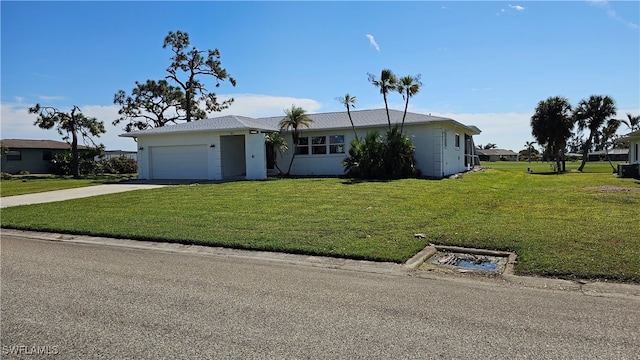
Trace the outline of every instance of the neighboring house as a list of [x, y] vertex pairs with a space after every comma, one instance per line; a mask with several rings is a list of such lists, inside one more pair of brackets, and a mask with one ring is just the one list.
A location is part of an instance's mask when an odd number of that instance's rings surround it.
[[629, 149], [608, 149], [607, 151], [603, 150], [596, 151], [588, 153], [588, 161], [602, 161], [607, 160], [607, 152], [609, 156], [609, 160], [614, 161], [628, 161]]
[[[265, 179], [268, 174], [274, 174], [274, 165], [264, 140], [264, 133], [281, 132], [289, 144], [289, 152], [277, 156], [278, 166], [286, 172], [294, 150], [296, 154], [291, 170], [291, 175], [302, 176], [336, 176], [344, 174], [342, 162], [348, 155], [350, 143], [355, 138], [347, 112], [308, 114], [313, 121], [309, 128], [301, 128], [298, 144], [293, 145], [291, 132], [279, 128], [278, 124], [285, 116], [254, 119], [241, 116], [226, 116], [122, 134], [119, 136], [137, 138], [138, 144], [138, 173], [140, 179]], [[465, 171], [479, 164], [472, 137], [481, 133], [477, 127], [462, 124], [452, 119], [408, 112], [403, 129], [415, 146], [415, 159], [423, 176], [440, 178]], [[385, 109], [355, 111], [351, 113], [359, 137], [363, 138], [367, 132], [378, 131], [383, 134], [388, 127]], [[402, 111], [390, 110], [392, 124], [401, 123], [403, 115]]]
[[[5, 139], [1, 140], [3, 147], [7, 149], [2, 155], [1, 164], [1, 171], [16, 174], [22, 171], [27, 171], [30, 173], [50, 173], [49, 168], [52, 160], [56, 154], [70, 151], [70, 144], [65, 142], [50, 140]], [[85, 150], [86, 146], [78, 145], [78, 150]]]
[[518, 153], [514, 152], [510, 150], [500, 149], [475, 149], [479, 157], [480, 161], [487, 161], [491, 162], [500, 161], [518, 161]]
[[618, 168], [618, 172], [619, 176], [624, 177], [634, 177], [640, 179], [640, 130], [627, 134], [619, 140], [625, 141], [629, 141], [630, 145], [628, 153], [628, 164], [619, 164]]

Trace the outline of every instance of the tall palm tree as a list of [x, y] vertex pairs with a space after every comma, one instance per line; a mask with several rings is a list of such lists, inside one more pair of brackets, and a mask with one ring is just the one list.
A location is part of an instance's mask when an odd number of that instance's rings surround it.
[[355, 108], [356, 98], [355, 96], [351, 96], [348, 92], [344, 97], [339, 97], [335, 99], [339, 101], [340, 103], [346, 107], [348, 115], [352, 128], [354, 132], [355, 139], [359, 139], [351, 116], [350, 109], [351, 107]]
[[545, 147], [547, 151], [555, 157], [556, 161], [556, 172], [564, 171], [565, 167], [560, 165], [564, 161], [563, 155], [567, 140], [571, 137], [571, 132], [574, 123], [571, 114], [571, 107], [567, 99], [559, 96], [555, 96], [539, 102], [531, 119], [532, 135], [540, 145]]
[[285, 109], [284, 111], [286, 115], [279, 123], [280, 127], [286, 130], [291, 130], [292, 134], [293, 144], [294, 149], [286, 175], [290, 174], [291, 167], [295, 157], [296, 153], [295, 149], [298, 144], [299, 134], [299, 130], [302, 126], [309, 128], [309, 125], [314, 121], [306, 115], [306, 111], [303, 108], [292, 105], [290, 109]]
[[368, 73], [368, 77], [370, 82], [379, 89], [380, 92], [383, 96], [388, 122], [389, 130], [391, 130], [391, 124], [389, 111], [387, 99], [387, 94], [395, 89], [398, 81], [397, 78], [391, 70], [387, 69], [383, 69], [381, 72], [380, 79], [378, 80], [375, 75]]
[[420, 79], [421, 75], [419, 74], [415, 76], [405, 76], [400, 78], [396, 86], [396, 90], [400, 93], [405, 101], [405, 105], [404, 112], [400, 129], [401, 134], [403, 132], [403, 128], [407, 112], [409, 99], [415, 95], [419, 92], [422, 86]]
[[525, 144], [525, 149], [527, 150], [528, 154], [528, 161], [530, 164], [531, 160], [531, 154], [534, 149], [534, 144], [537, 142], [533, 141], [527, 141]]
[[588, 157], [588, 153], [591, 148], [594, 138], [599, 132], [600, 128], [606, 125], [606, 121], [611, 117], [615, 115], [617, 111], [615, 105], [614, 100], [608, 96], [593, 95], [587, 100], [581, 100], [577, 107], [574, 109], [573, 116], [577, 124], [579, 130], [589, 129], [590, 133], [588, 138], [584, 145], [582, 162], [578, 170], [582, 172]]

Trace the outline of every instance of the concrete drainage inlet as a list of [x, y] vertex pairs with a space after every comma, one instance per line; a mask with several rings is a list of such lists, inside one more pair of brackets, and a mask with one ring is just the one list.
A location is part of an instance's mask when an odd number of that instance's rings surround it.
[[503, 272], [507, 262], [507, 258], [505, 257], [488, 256], [484, 255], [478, 255], [463, 253], [438, 252], [430, 258], [429, 262], [436, 265], [452, 267], [464, 269], [480, 271]]
[[466, 248], [450, 246], [430, 245], [418, 256], [411, 262], [415, 264], [422, 263], [421, 268], [425, 270], [443, 269], [456, 270], [459, 272], [478, 272], [488, 274], [513, 274], [513, 268], [516, 261], [516, 254], [511, 252]]

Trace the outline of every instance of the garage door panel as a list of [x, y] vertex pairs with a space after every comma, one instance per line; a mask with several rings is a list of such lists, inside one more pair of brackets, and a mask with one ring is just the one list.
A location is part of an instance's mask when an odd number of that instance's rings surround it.
[[208, 157], [206, 145], [190, 145], [188, 146], [161, 146], [151, 147], [151, 171], [153, 179], [208, 179]]

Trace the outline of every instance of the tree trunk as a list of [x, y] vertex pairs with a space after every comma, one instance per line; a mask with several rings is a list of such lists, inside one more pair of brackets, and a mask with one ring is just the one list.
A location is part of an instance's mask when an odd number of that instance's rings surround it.
[[191, 120], [191, 97], [190, 90], [187, 89], [185, 94], [186, 98], [186, 122], [190, 122]]
[[75, 116], [72, 116], [72, 127], [72, 143], [71, 145], [72, 157], [71, 161], [72, 173], [73, 178], [77, 179], [80, 178], [79, 163], [78, 142], [76, 126], [75, 120]]
[[385, 105], [386, 112], [388, 121], [389, 130], [391, 130], [391, 125], [389, 112], [388, 105], [387, 101], [386, 92], [383, 92], [383, 97]]
[[408, 107], [409, 97], [407, 93], [407, 98], [405, 103], [405, 107], [402, 120], [401, 127], [401, 134], [403, 133], [403, 129], [405, 121], [407, 111]]
[[582, 161], [580, 166], [578, 169], [578, 171], [582, 172], [584, 168], [588, 158], [588, 152], [591, 147], [593, 135], [593, 132], [590, 132], [590, 135], [587, 141], [584, 145], [583, 148], [583, 152]]
[[605, 154], [608, 161], [613, 170], [614, 173], [618, 171], [617, 170], [613, 165], [607, 150], [606, 145], [605, 147]]
[[358, 137], [355, 126], [351, 117], [349, 106], [347, 103], [347, 110], [348, 116], [350, 120], [354, 134], [355, 138], [357, 139]]
[[290, 163], [288, 167], [288, 169], [286, 175], [289, 176], [290, 176], [290, 172], [292, 165], [293, 162], [295, 157], [295, 147], [294, 149]]

